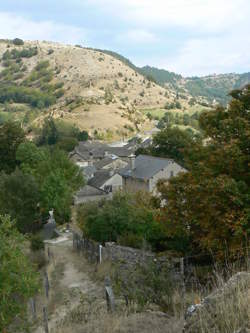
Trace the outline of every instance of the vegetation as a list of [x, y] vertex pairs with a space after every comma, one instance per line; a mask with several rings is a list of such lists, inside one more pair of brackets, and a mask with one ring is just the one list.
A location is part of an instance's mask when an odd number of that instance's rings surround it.
[[79, 141], [88, 141], [88, 133], [85, 131], [80, 131], [76, 126], [68, 124], [60, 120], [55, 120], [52, 118], [47, 118], [44, 123], [43, 127], [39, 136], [36, 143], [40, 146], [44, 145], [55, 146], [67, 152], [71, 152], [77, 145]]
[[26, 103], [34, 107], [40, 108], [48, 107], [55, 103], [56, 99], [56, 97], [52, 95], [45, 92], [41, 92], [40, 90], [33, 88], [11, 85], [8, 85], [0, 87], [0, 103], [10, 102], [21, 103]]
[[7, 50], [3, 55], [2, 59], [6, 61], [7, 60], [17, 59], [24, 58], [30, 58], [38, 54], [38, 50], [37, 47], [31, 47], [24, 49], [26, 48], [19, 50], [21, 49], [12, 49], [11, 51]]
[[157, 126], [159, 129], [163, 129], [168, 126], [180, 125], [189, 126], [194, 129], [198, 131], [200, 131], [199, 120], [200, 114], [206, 110], [200, 110], [202, 111], [198, 112], [197, 111], [192, 114], [186, 112], [184, 113], [174, 112], [168, 111], [164, 113]]
[[19, 38], [14, 38], [16, 39], [13, 39], [12, 43], [17, 46], [21, 46], [24, 45], [24, 41], [23, 40]]
[[34, 234], [36, 235], [32, 235], [30, 239], [30, 247], [32, 251], [36, 251], [43, 250], [45, 247], [42, 237], [38, 234]]
[[139, 264], [135, 267], [129, 268], [128, 267], [124, 268], [122, 264], [115, 268], [116, 274], [114, 274], [114, 278], [115, 290], [118, 295], [123, 296], [125, 295], [130, 306], [135, 305], [139, 306], [139, 310], [142, 310], [151, 304], [155, 304], [161, 307], [165, 311], [173, 311], [173, 304], [172, 299], [174, 291], [173, 281], [171, 280], [168, 266], [163, 264], [160, 268], [155, 262], [149, 262], [146, 264]]
[[145, 67], [140, 68], [140, 73], [146, 76], [146, 77], [150, 77], [154, 80], [153, 81], [163, 86], [167, 83], [174, 84], [180, 80], [181, 78], [182, 80], [182, 76], [166, 70], [148, 66], [143, 66]]
[[195, 144], [201, 144], [201, 139], [200, 135], [194, 134], [193, 132], [181, 130], [175, 127], [168, 127], [158, 133], [154, 136], [152, 145], [144, 150], [139, 148], [136, 152], [136, 154], [144, 154], [174, 159], [174, 160], [182, 165], [185, 165], [185, 157], [187, 152], [190, 151]]
[[10, 122], [7, 122], [7, 123], [1, 126], [0, 127], [0, 171], [3, 171], [7, 173], [10, 173], [15, 170], [16, 164], [17, 166], [16, 157], [16, 152], [18, 147], [20, 143], [24, 142], [25, 138], [25, 134], [24, 132], [18, 124]]
[[7, 50], [3, 55], [2, 62], [5, 69], [0, 72], [0, 103], [16, 103], [27, 104], [34, 108], [42, 109], [50, 106], [56, 102], [64, 93], [62, 81], [54, 84], [48, 84], [52, 81], [54, 74], [52, 69], [50, 69], [48, 60], [39, 62], [31, 72], [29, 76], [22, 81], [17, 83], [16, 81], [22, 79], [27, 68], [22, 61], [23, 58], [29, 58], [38, 54], [37, 46], [32, 48], [12, 49], [11, 51]]
[[159, 224], [156, 222], [154, 214], [154, 203], [150, 196], [139, 193], [135, 195], [124, 193], [115, 193], [112, 200], [99, 203], [91, 203], [80, 206], [78, 213], [78, 222], [86, 236], [91, 238], [99, 242], [117, 241], [123, 245], [141, 248], [147, 243], [155, 250], [160, 250], [161, 246], [162, 237]]
[[16, 219], [16, 226], [19, 231], [23, 233], [32, 232], [36, 231], [40, 227], [39, 222], [39, 212], [38, 207], [39, 199], [39, 190], [36, 182], [33, 176], [28, 174], [24, 174], [19, 170], [15, 170], [12, 174], [8, 175], [3, 173], [1, 174], [0, 183], [0, 210], [1, 214], [9, 214], [11, 217]]
[[249, 199], [250, 195], [249, 154], [249, 131], [250, 121], [249, 117], [250, 93], [250, 85], [245, 88], [231, 92], [233, 99], [228, 109], [220, 107], [213, 111], [202, 113], [200, 120], [200, 125], [207, 139], [206, 146], [196, 142], [191, 149], [185, 149], [184, 158], [189, 172], [170, 180], [169, 185], [163, 182], [159, 185], [160, 197], [168, 203], [162, 211], [162, 221], [166, 228], [166, 232], [171, 238], [182, 237], [190, 247], [192, 252], [211, 251], [218, 256], [223, 256], [225, 252], [233, 256], [234, 250], [248, 246], [249, 232]]
[[26, 318], [26, 305], [28, 300], [37, 292], [39, 287], [37, 274], [33, 270], [32, 266], [23, 252], [24, 237], [15, 229], [15, 223], [7, 216], [0, 216], [0, 260], [1, 262], [0, 269], [0, 329], [3, 333], [12, 322], [15, 319], [19, 319], [18, 331], [22, 331], [22, 324], [20, 320]]
[[54, 208], [57, 222], [64, 222], [69, 220], [71, 213], [70, 207], [72, 202], [73, 195], [83, 183], [83, 178], [77, 166], [71, 162], [66, 154], [62, 151], [58, 149], [40, 148], [36, 147], [33, 143], [28, 142], [20, 145], [17, 152], [17, 159], [20, 163], [21, 170], [26, 174], [32, 175], [35, 179], [39, 188], [40, 200], [40, 211], [41, 215], [47, 217], [48, 211], [52, 208]]
[[[24, 133], [18, 124], [7, 123], [0, 128], [0, 136], [1, 140], [0, 147], [1, 158], [0, 169], [2, 171], [0, 179], [0, 214], [10, 214], [12, 218], [16, 219], [17, 228], [23, 233], [36, 231], [41, 226], [41, 222], [46, 218], [50, 209], [54, 207], [56, 216], [58, 222], [68, 221], [70, 217], [70, 208], [72, 201], [73, 194], [84, 182], [77, 166], [72, 163], [66, 154], [57, 147], [49, 148], [45, 147], [39, 148], [33, 143], [25, 141]], [[14, 170], [19, 166], [21, 170]]]

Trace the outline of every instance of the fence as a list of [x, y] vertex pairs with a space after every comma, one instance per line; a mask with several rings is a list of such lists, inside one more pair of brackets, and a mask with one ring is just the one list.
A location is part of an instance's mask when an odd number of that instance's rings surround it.
[[[138, 264], [143, 264], [152, 261], [161, 265], [168, 265], [170, 274], [176, 282], [179, 282], [184, 291], [189, 288], [194, 289], [200, 284], [209, 282], [209, 275], [212, 279], [215, 270], [224, 271], [230, 271], [233, 275], [233, 269], [231, 269], [234, 265], [235, 271], [244, 270], [248, 270], [250, 262], [249, 256], [242, 256], [242, 250], [248, 251], [248, 248], [235, 250], [236, 253], [239, 253], [239, 257], [234, 260], [227, 260], [226, 256], [222, 262], [218, 263], [215, 258], [211, 253], [191, 256], [187, 256], [180, 258], [168, 258], [164, 256], [161, 257], [157, 256], [153, 253], [128, 247], [120, 246], [115, 243], [107, 243], [103, 246], [91, 240], [83, 238], [83, 237], [74, 231], [73, 236], [73, 246], [76, 251], [85, 255], [88, 260], [93, 263], [100, 263], [104, 261], [108, 261], [121, 263], [122, 261], [125, 265], [132, 266]], [[209, 269], [211, 274], [207, 274], [206, 269]], [[207, 277], [206, 281], [202, 278], [206, 276]]]

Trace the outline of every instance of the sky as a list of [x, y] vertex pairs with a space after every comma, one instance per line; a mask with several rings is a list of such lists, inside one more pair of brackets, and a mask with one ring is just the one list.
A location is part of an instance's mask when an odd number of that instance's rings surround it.
[[127, 57], [134, 63], [139, 66], [149, 65], [168, 70], [187, 76], [202, 76], [217, 73], [250, 72], [250, 0], [244, 0], [0, 0], [0, 38], [13, 38], [17, 37], [27, 40], [40, 40], [55, 41], [70, 44], [76, 44], [115, 51]]

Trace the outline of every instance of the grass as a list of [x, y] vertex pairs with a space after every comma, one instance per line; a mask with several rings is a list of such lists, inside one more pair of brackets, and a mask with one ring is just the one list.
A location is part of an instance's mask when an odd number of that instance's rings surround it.
[[146, 115], [150, 113], [153, 118], [157, 118], [161, 119], [164, 115], [166, 111], [165, 109], [158, 108], [156, 108], [151, 109], [142, 109], [141, 112]]
[[249, 327], [250, 323], [250, 274], [246, 278], [246, 273], [242, 273], [245, 275], [235, 283], [232, 281], [236, 281], [236, 275], [225, 284], [224, 279], [219, 276], [216, 277], [215, 284], [217, 289], [213, 293], [209, 295], [204, 306], [200, 307], [189, 322], [187, 333], [196, 332], [206, 333], [215, 332], [225, 333], [230, 332], [235, 332], [243, 328]]

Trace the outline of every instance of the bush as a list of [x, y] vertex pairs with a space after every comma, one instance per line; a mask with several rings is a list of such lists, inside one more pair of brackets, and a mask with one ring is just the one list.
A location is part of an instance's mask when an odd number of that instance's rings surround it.
[[[153, 262], [149, 262], [143, 265], [142, 264], [129, 268], [126, 264], [126, 269], [122, 264], [117, 267], [114, 273], [115, 285], [115, 291], [119, 294], [126, 295], [130, 304], [135, 303], [141, 307], [141, 310], [150, 304], [155, 304], [161, 307], [163, 311], [173, 311], [173, 306], [172, 297], [174, 290], [173, 280], [170, 277], [168, 265], [159, 265]], [[118, 270], [120, 274], [117, 274]]]
[[57, 144], [58, 148], [63, 150], [67, 152], [70, 152], [74, 150], [75, 146], [77, 146], [78, 142], [78, 140], [73, 137], [66, 137], [61, 139], [60, 139]]
[[48, 51], [48, 55], [50, 55], [54, 53], [54, 50], [53, 49], [49, 49]]
[[44, 248], [44, 243], [41, 236], [37, 234], [38, 235], [35, 235], [31, 236], [30, 241], [30, 247], [32, 251], [36, 251], [43, 250]]
[[16, 103], [26, 103], [31, 105], [31, 106], [40, 108], [47, 107], [55, 103], [56, 99], [56, 97], [47, 93], [43, 93], [37, 89], [33, 88], [26, 87], [20, 86], [10, 85], [8, 86], [4, 86], [0, 88], [0, 103], [3, 103], [12, 101]]
[[49, 66], [49, 61], [47, 60], [45, 60], [40, 62], [36, 65], [35, 70], [38, 71], [42, 71], [40, 70], [47, 69]]
[[89, 137], [88, 132], [83, 130], [84, 131], [79, 132], [78, 136], [77, 137], [78, 140], [81, 141], [87, 141]]
[[155, 219], [154, 212], [154, 204], [150, 195], [146, 193], [129, 194], [127, 193], [114, 193], [112, 200], [99, 203], [90, 203], [80, 206], [78, 210], [78, 222], [86, 236], [102, 243], [113, 241], [118, 241], [124, 245], [140, 247], [146, 242], [150, 244], [154, 250], [160, 250], [161, 242], [164, 237], [160, 226]]
[[23, 40], [19, 38], [14, 38], [16, 39], [13, 39], [12, 43], [17, 46], [19, 46], [24, 45], [24, 41]]
[[141, 235], [137, 235], [130, 233], [123, 235], [122, 236], [118, 238], [118, 244], [124, 246], [141, 249], [143, 248], [145, 244], [145, 240], [144, 239]]

